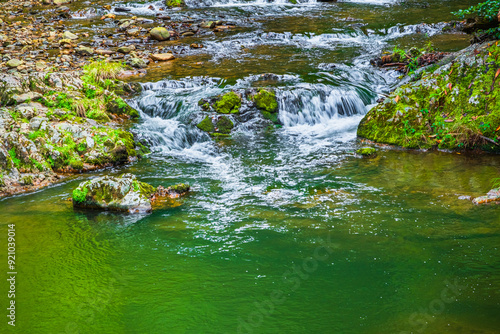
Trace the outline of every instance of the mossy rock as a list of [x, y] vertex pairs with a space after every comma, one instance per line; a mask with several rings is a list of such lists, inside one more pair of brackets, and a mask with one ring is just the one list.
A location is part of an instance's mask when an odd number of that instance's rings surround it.
[[218, 119], [216, 124], [217, 132], [220, 133], [225, 134], [229, 134], [234, 127], [234, 123], [227, 117], [225, 116], [223, 116]]
[[119, 98], [118, 98], [114, 100], [113, 100], [108, 103], [107, 108], [108, 112], [119, 115], [127, 115], [131, 117], [132, 118], [139, 118], [140, 116], [138, 111], [128, 105], [123, 99]]
[[181, 184], [174, 185], [170, 187], [169, 187], [171, 191], [177, 194], [181, 195], [189, 191], [190, 189], [190, 188], [189, 184], [179, 183]]
[[241, 99], [239, 95], [231, 91], [219, 97], [217, 101], [213, 106], [215, 111], [219, 113], [226, 114], [231, 114], [238, 113], [241, 106]]
[[369, 147], [365, 147], [357, 150], [356, 153], [366, 157], [371, 157], [376, 155], [377, 154], [377, 150], [375, 148]]
[[99, 177], [89, 181], [82, 182], [73, 192], [72, 198], [74, 207], [90, 209], [94, 209], [118, 211], [127, 211], [132, 213], [145, 212], [149, 212], [152, 210], [151, 203], [151, 198], [156, 190], [152, 185], [139, 181], [133, 174], [124, 174], [118, 177], [107, 176]]
[[278, 104], [275, 93], [276, 92], [265, 89], [260, 89], [258, 93], [253, 96], [253, 99], [257, 108], [265, 112], [272, 113], [274, 113], [278, 111]]
[[500, 153], [500, 90], [498, 72], [500, 65], [500, 46], [485, 43], [461, 51], [452, 56], [454, 61], [444, 61], [430, 70], [423, 72], [420, 80], [402, 85], [387, 98], [367, 113], [360, 123], [358, 129], [357, 136], [376, 142], [400, 146], [407, 148], [436, 148], [448, 150], [481, 149]]
[[215, 131], [215, 127], [210, 116], [206, 116], [201, 122], [197, 124], [197, 127], [201, 130], [210, 133]]

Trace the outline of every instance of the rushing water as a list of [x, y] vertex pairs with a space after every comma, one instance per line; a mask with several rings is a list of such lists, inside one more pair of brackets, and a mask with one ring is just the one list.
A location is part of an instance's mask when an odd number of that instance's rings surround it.
[[[476, 207], [462, 197], [483, 195], [500, 171], [499, 156], [471, 156], [439, 152], [412, 152], [383, 148], [376, 159], [361, 159], [353, 152], [362, 145], [356, 141], [356, 127], [372, 103], [396, 83], [396, 75], [369, 67], [370, 57], [397, 44], [422, 46], [430, 39], [438, 50], [455, 50], [467, 45], [467, 36], [441, 33], [441, 22], [452, 18], [448, 13], [478, 1], [416, 1], [364, 0], [321, 3], [311, 0], [294, 5], [284, 1], [187, 0], [189, 8], [168, 14], [175, 18], [218, 18], [239, 23], [235, 31], [189, 39], [206, 46], [200, 50], [188, 50], [174, 62], [157, 66], [142, 80], [144, 91], [129, 102], [141, 111], [142, 121], [133, 129], [152, 146], [153, 154], [131, 166], [80, 176], [34, 193], [0, 200], [0, 239], [4, 246], [9, 223], [17, 224], [17, 332], [28, 333], [499, 333], [500, 324], [500, 212], [497, 206]], [[131, 172], [153, 185], [187, 182], [194, 188], [190, 196], [172, 201], [145, 216], [73, 211], [68, 198], [79, 182], [97, 175]], [[240, 90], [269, 85], [277, 90], [282, 128], [262, 127], [262, 119], [244, 105], [245, 122], [237, 123], [233, 138], [215, 142], [192, 125], [200, 115], [197, 101], [233, 89]], [[131, 15], [156, 15], [163, 2], [117, 4], [132, 8]], [[7, 290], [6, 280], [0, 280], [0, 293], [4, 296]], [[0, 251], [3, 272], [7, 255]], [[177, 43], [167, 43], [163, 47], [178, 47]]]

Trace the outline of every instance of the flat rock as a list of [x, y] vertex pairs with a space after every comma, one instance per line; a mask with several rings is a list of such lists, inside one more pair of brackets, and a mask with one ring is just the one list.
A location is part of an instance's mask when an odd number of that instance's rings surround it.
[[74, 40], [78, 39], [78, 36], [77, 35], [72, 33], [69, 31], [65, 31], [63, 34], [63, 39], [67, 39]]
[[152, 57], [150, 58], [156, 61], [165, 61], [174, 60], [175, 58], [173, 54], [169, 53], [165, 53], [163, 54], [153, 54], [149, 57]]
[[43, 96], [39, 93], [35, 92], [29, 92], [27, 93], [22, 94], [18, 95], [14, 95], [12, 98], [16, 101], [17, 104], [23, 103], [29, 100], [31, 101], [36, 100], [42, 97]]
[[12, 59], [10, 60], [6, 63], [6, 65], [7, 67], [12, 68], [16, 68], [24, 63], [21, 60], [17, 59]]

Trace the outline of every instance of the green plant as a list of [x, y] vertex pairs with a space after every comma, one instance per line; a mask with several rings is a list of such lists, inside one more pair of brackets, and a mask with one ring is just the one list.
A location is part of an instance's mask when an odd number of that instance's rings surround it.
[[110, 80], [115, 80], [124, 67], [122, 63], [116, 62], [97, 61], [84, 66], [84, 75], [82, 78], [85, 83], [100, 86], [110, 86], [114, 83]]
[[13, 148], [7, 152], [9, 153], [9, 154], [15, 167], [18, 168], [20, 166], [21, 160], [18, 158], [17, 157], [16, 153], [15, 148]]
[[494, 178], [492, 181], [492, 188], [500, 188], [500, 178]]
[[74, 190], [72, 195], [73, 201], [77, 203], [82, 203], [86, 200], [86, 196], [87, 196], [89, 190], [85, 187], [82, 189], [81, 190], [80, 187]]
[[[500, 11], [500, 0], [489, 0], [470, 7], [468, 9], [460, 10], [456, 12], [451, 13], [463, 20], [465, 18], [468, 16], [476, 16], [483, 19], [487, 20], [491, 22], [497, 20], [498, 15]], [[500, 38], [500, 27], [495, 27], [480, 32], [490, 35], [495, 38]]]

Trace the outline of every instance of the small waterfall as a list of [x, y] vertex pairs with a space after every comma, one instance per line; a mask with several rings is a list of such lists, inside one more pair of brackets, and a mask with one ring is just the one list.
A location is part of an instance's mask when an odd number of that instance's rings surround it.
[[299, 125], [314, 125], [322, 123], [327, 123], [333, 119], [337, 119], [340, 117], [347, 117], [355, 115], [362, 115], [366, 113], [366, 106], [356, 92], [351, 90], [347, 91], [321, 84], [315, 84], [308, 87], [302, 87], [290, 90], [277, 90], [277, 96], [279, 101], [280, 111], [280, 121], [287, 127], [291, 127]]
[[[207, 134], [193, 126], [204, 114], [198, 105], [198, 100], [209, 98], [231, 90], [242, 93], [254, 86], [260, 76], [250, 76], [237, 82], [234, 86], [221, 87], [222, 80], [215, 78], [188, 78], [181, 80], [167, 80], [143, 85], [143, 94], [131, 102], [132, 106], [140, 110], [143, 122], [139, 126], [139, 134], [150, 143], [155, 151], [173, 155], [181, 155], [203, 160], [212, 159], [217, 156], [217, 147]], [[354, 135], [354, 131], [360, 118], [366, 111], [365, 104], [356, 87], [340, 87], [319, 83], [297, 83], [291, 86], [275, 87], [279, 108], [279, 118], [285, 130], [300, 128], [303, 135], [311, 134], [311, 139], [319, 133], [323, 136], [345, 136], [347, 132], [350, 140]], [[260, 118], [258, 110], [252, 107], [250, 102], [245, 102], [241, 116], [234, 119], [237, 132], [252, 134], [257, 130], [251, 124]], [[283, 76], [283, 79], [291, 80], [290, 76]], [[298, 80], [298, 76], [292, 79]]]

